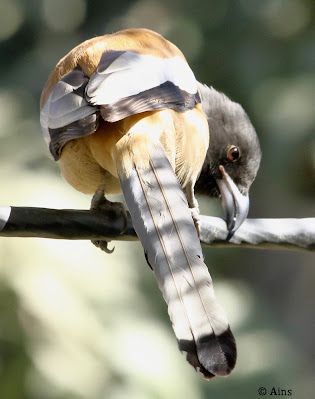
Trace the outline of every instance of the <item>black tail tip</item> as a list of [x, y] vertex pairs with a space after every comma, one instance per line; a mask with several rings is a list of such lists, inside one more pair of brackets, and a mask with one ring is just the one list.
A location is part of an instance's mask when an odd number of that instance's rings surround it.
[[225, 332], [217, 336], [213, 334], [200, 338], [197, 343], [197, 347], [194, 341], [182, 340], [179, 343], [180, 350], [187, 352], [187, 360], [194, 368], [199, 370], [203, 375], [205, 379], [209, 380], [216, 376], [228, 376], [235, 367], [237, 355], [236, 343], [233, 335], [229, 327]]
[[237, 351], [235, 339], [229, 327], [225, 332], [217, 336], [213, 334], [200, 338], [197, 343], [197, 351], [199, 362], [208, 372], [216, 376], [227, 376], [231, 373], [235, 366], [237, 357]]

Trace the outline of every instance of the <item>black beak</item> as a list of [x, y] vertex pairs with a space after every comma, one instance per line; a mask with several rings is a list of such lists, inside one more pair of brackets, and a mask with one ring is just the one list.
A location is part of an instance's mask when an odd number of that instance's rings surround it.
[[234, 233], [242, 224], [246, 218], [248, 213], [249, 207], [249, 196], [241, 193], [235, 183], [227, 173], [222, 165], [220, 165], [219, 168], [222, 174], [222, 178], [216, 180], [218, 186], [221, 194], [221, 200], [224, 211], [225, 211], [227, 227], [230, 233]]

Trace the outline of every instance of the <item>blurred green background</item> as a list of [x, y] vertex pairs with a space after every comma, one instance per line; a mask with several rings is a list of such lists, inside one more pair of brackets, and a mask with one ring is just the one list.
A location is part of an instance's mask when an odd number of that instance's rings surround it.
[[[294, 252], [224, 249], [208, 249], [204, 251], [214, 282], [217, 295], [227, 313], [238, 344], [238, 364], [230, 377], [206, 381], [190, 367], [178, 350], [165, 305], [152, 273], [146, 264], [140, 244], [116, 242], [114, 255], [103, 254], [88, 242], [1, 238], [0, 243], [0, 399], [7, 399], [200, 399], [259, 398], [258, 387], [266, 387], [268, 398], [272, 388], [291, 390], [295, 399], [310, 399], [315, 392], [314, 295], [314, 255]], [[0, 205], [64, 208], [89, 208], [90, 197], [76, 192], [62, 180], [57, 166], [50, 158], [40, 131], [38, 106], [41, 89], [56, 62], [78, 43], [91, 37], [131, 27], [146, 27], [158, 31], [181, 48], [199, 80], [213, 86], [244, 106], [257, 130], [262, 144], [263, 158], [259, 174], [251, 190], [251, 217], [309, 217], [315, 214], [315, 145], [314, 74], [315, 52], [314, 2], [310, 0], [137, 0], [0, 0]], [[220, 206], [214, 201], [200, 200], [202, 212], [209, 215], [220, 214]]]

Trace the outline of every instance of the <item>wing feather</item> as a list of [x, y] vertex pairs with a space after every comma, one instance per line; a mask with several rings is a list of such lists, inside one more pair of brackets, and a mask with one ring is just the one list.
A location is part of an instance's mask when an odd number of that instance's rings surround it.
[[67, 141], [93, 133], [98, 125], [99, 112], [105, 121], [114, 122], [124, 119], [128, 116], [144, 112], [171, 108], [180, 112], [184, 112], [195, 107], [196, 103], [201, 101], [198, 93], [196, 80], [193, 73], [184, 59], [178, 56], [166, 59], [134, 52], [113, 50], [104, 52], [97, 69], [90, 79], [83, 71], [79, 65], [65, 76], [55, 85], [41, 111], [41, 124], [44, 137], [55, 160], [59, 159], [63, 147]]
[[77, 67], [58, 82], [50, 94], [41, 111], [40, 119], [43, 135], [55, 160], [59, 159], [62, 149], [66, 142], [72, 139], [81, 137], [92, 133], [96, 131], [98, 124], [98, 110], [87, 102], [85, 98], [85, 89], [88, 82], [88, 78], [84, 73], [80, 67]]
[[109, 51], [102, 55], [99, 66], [87, 85], [86, 94], [88, 101], [92, 104], [101, 106], [101, 114], [104, 119], [110, 122], [114, 122], [123, 119], [128, 116], [143, 112], [171, 108], [181, 112], [194, 108], [196, 102], [200, 102], [196, 80], [193, 73], [184, 59], [178, 56], [168, 59], [136, 53], [131, 51]]
[[[180, 89], [194, 95], [197, 91], [197, 83], [193, 73], [185, 60], [178, 56], [169, 59], [165, 59], [153, 56], [140, 54], [132, 51], [114, 51], [104, 52], [101, 58], [100, 63], [96, 71], [91, 77], [90, 81], [87, 88], [87, 97], [92, 104], [102, 105], [111, 104], [123, 98], [136, 95], [141, 92], [157, 87], [166, 82], [171, 82]], [[113, 61], [109, 65], [108, 58]]]

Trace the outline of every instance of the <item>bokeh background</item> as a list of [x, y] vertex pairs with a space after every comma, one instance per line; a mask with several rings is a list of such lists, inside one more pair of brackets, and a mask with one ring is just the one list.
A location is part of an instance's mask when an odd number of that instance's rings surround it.
[[[315, 392], [314, 296], [315, 256], [307, 253], [237, 249], [205, 249], [205, 257], [215, 283], [216, 293], [227, 313], [238, 344], [238, 364], [231, 376], [206, 382], [190, 367], [178, 350], [165, 305], [152, 273], [146, 264], [140, 244], [116, 242], [114, 255], [103, 254], [88, 242], [0, 238], [0, 399], [7, 399], [193, 399], [259, 398], [258, 387], [266, 387], [268, 396], [273, 388], [292, 390], [292, 398], [309, 399]], [[245, 107], [260, 137], [263, 153], [261, 169], [251, 191], [251, 217], [312, 217], [315, 212], [315, 137], [314, 82], [315, 45], [314, 4], [311, 0], [116, 0], [0, 0], [0, 205], [64, 208], [89, 208], [90, 197], [76, 192], [62, 180], [57, 166], [50, 158], [41, 135], [38, 105], [41, 90], [55, 63], [73, 47], [85, 39], [130, 27], [146, 27], [158, 31], [182, 49], [198, 79], [222, 91]], [[202, 212], [209, 215], [221, 214], [220, 206], [214, 201], [200, 199]]]

